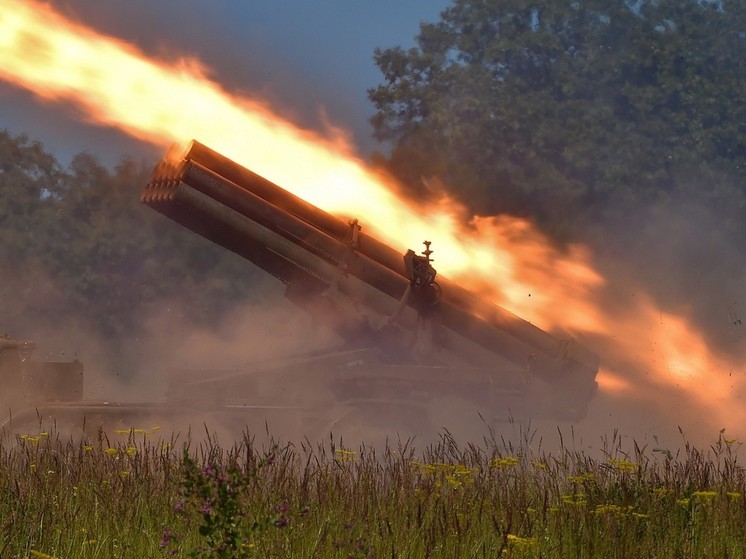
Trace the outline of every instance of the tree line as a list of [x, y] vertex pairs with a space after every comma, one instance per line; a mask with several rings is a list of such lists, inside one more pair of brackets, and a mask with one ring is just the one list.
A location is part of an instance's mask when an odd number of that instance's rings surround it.
[[65, 169], [38, 142], [0, 130], [0, 297], [3, 302], [0, 324], [3, 333], [32, 338], [51, 330], [63, 331], [76, 324], [108, 341], [115, 354], [143, 331], [143, 325], [157, 306], [178, 306], [182, 319], [205, 325], [217, 322], [227, 308], [256, 298], [263, 275], [247, 263], [139, 205], [139, 193], [150, 178], [152, 165], [124, 158], [113, 170], [105, 168], [91, 154], [78, 154]]
[[477, 212], [488, 215], [504, 212], [532, 217], [557, 238], [579, 238], [589, 226], [625, 220], [626, 216], [643, 208], [661, 208], [672, 202], [685, 201], [711, 208], [731, 231], [742, 235], [746, 206], [746, 6], [741, 0], [581, 0], [561, 3], [551, 0], [455, 0], [436, 23], [422, 23], [415, 48], [377, 49], [374, 58], [383, 75], [383, 83], [368, 92], [377, 112], [371, 120], [376, 137], [393, 145], [391, 153], [378, 159], [420, 196], [426, 191], [422, 178], [438, 177]]

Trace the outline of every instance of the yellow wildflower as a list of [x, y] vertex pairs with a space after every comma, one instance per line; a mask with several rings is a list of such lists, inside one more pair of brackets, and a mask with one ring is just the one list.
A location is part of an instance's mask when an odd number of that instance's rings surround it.
[[335, 457], [338, 462], [351, 462], [355, 461], [357, 453], [356, 451], [341, 448], [335, 450]]
[[520, 461], [520, 457], [510, 456], [504, 457], [498, 457], [493, 459], [490, 463], [491, 468], [496, 469], [508, 469], [513, 468], [518, 465]]
[[583, 483], [594, 480], [595, 475], [593, 472], [588, 472], [580, 474], [574, 476], [567, 476], [567, 480], [572, 483]]
[[137, 453], [137, 448], [135, 447], [130, 447], [127, 447], [125, 451], [128, 456], [132, 457], [136, 455]]
[[609, 461], [609, 465], [618, 472], [634, 473], [638, 471], [640, 466], [636, 463], [626, 460], [620, 460], [611, 458]]
[[601, 504], [597, 505], [593, 511], [594, 514], [599, 515], [622, 515], [626, 512], [624, 508], [618, 505], [614, 504]]
[[714, 491], [694, 491], [693, 496], [702, 501], [708, 501], [718, 496], [718, 492]]
[[126, 479], [129, 477], [130, 473], [131, 472], [127, 470], [123, 470], [119, 472], [120, 476], [122, 479]]
[[743, 497], [743, 494], [742, 494], [738, 492], [727, 492], [727, 496], [732, 499], [739, 499]]
[[450, 488], [456, 490], [460, 489], [463, 484], [461, 480], [455, 475], [446, 475], [445, 478]]
[[437, 473], [437, 468], [435, 464], [417, 464], [420, 466], [421, 472], [424, 476], [433, 475], [436, 471]]
[[92, 452], [93, 450], [93, 446], [91, 445], [84, 445], [83, 448], [84, 451], [87, 452]]
[[357, 452], [352, 450], [341, 448], [340, 449], [336, 449], [335, 454], [338, 456], [353, 456], [357, 454]]
[[463, 483], [474, 483], [473, 475], [477, 473], [478, 470], [470, 468], [464, 465], [458, 464], [453, 466], [451, 474], [459, 479]]
[[561, 497], [562, 503], [570, 505], [583, 506], [587, 504], [587, 498], [585, 494], [581, 493], [577, 493], [573, 494], [562, 495]]
[[118, 450], [116, 448], [112, 448], [110, 447], [106, 449], [105, 448], [104, 453], [110, 456], [115, 456], [118, 454]]
[[147, 436], [160, 429], [160, 426], [154, 426], [150, 429], [140, 428], [132, 428], [125, 431], [121, 430], [120, 434], [125, 434], [134, 433], [134, 434]]
[[535, 538], [528, 538], [522, 537], [512, 534], [508, 534], [507, 537], [508, 545], [512, 548], [519, 550], [528, 550], [533, 548], [536, 546], [537, 542]]
[[[424, 476], [435, 476], [446, 481], [448, 485], [451, 489], [458, 489], [467, 484], [474, 483], [473, 475], [478, 471], [461, 464], [454, 465], [442, 463], [435, 463], [427, 464], [415, 463], [420, 469]], [[435, 487], [442, 487], [443, 483], [439, 481]]]

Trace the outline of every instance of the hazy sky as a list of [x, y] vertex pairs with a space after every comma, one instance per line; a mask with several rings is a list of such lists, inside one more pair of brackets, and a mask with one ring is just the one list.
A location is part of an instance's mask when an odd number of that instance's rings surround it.
[[[197, 58], [214, 71], [213, 77], [231, 91], [240, 91], [267, 99], [282, 108], [282, 114], [302, 126], [315, 127], [327, 113], [332, 123], [350, 130], [364, 157], [376, 148], [367, 119], [374, 113], [365, 91], [381, 82], [381, 75], [372, 58], [375, 47], [413, 46], [420, 22], [437, 20], [441, 11], [452, 2], [445, 0], [211, 0], [52, 0], [51, 5], [74, 19], [105, 33], [136, 44], [150, 55], [169, 60], [186, 54]], [[65, 164], [74, 153], [87, 150], [109, 165], [124, 155], [150, 156], [152, 148], [106, 129], [81, 124], [77, 115], [69, 106], [41, 104], [29, 93], [0, 82], [0, 127], [16, 133], [24, 132], [39, 140]]]

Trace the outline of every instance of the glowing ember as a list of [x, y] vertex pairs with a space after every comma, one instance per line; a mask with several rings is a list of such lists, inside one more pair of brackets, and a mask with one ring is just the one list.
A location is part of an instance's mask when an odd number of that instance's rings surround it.
[[[199, 62], [187, 59], [169, 63], [150, 60], [133, 46], [68, 21], [47, 6], [28, 1], [0, 0], [0, 77], [29, 90], [44, 100], [69, 102], [81, 108], [91, 121], [116, 127], [140, 139], [162, 146], [194, 138], [329, 212], [356, 217], [376, 235], [395, 247], [419, 249], [424, 238], [433, 242], [437, 270], [543, 328], [612, 337], [618, 354], [638, 365], [637, 370], [650, 370], [660, 383], [687, 384], [693, 393], [705, 394], [698, 401], [727, 398], [728, 384], [721, 381], [724, 364], [709, 352], [701, 336], [683, 318], [656, 312], [653, 302], [641, 296], [622, 317], [606, 315], [599, 302], [606, 282], [591, 266], [589, 253], [577, 245], [560, 252], [527, 221], [504, 216], [470, 218], [455, 200], [443, 198], [424, 208], [401, 199], [390, 181], [367, 168], [341, 136], [322, 137], [300, 129], [272, 113], [266, 104], [227, 93], [207, 76]], [[598, 375], [602, 390], [629, 392], [634, 384], [607, 370]]]

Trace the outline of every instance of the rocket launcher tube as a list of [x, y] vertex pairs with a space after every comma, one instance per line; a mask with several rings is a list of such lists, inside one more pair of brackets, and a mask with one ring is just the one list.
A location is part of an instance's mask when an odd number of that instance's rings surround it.
[[[326, 283], [335, 282], [340, 293], [369, 308], [385, 314], [395, 314], [398, 301], [352, 275], [339, 276], [340, 271], [337, 267], [260, 224], [223, 205], [212, 198], [184, 183], [180, 182], [171, 188], [167, 203], [171, 210], [164, 213], [165, 206], [154, 203], [145, 192], [142, 201], [191, 229], [195, 216], [200, 216], [200, 221], [210, 224], [222, 223], [221, 239], [237, 238], [250, 245], [271, 247], [271, 252], [284, 260], [292, 262], [303, 270], [312, 271], [314, 277]], [[454, 332], [449, 332], [450, 348], [470, 362], [485, 366], [496, 363], [494, 357], [476, 344]], [[417, 316], [411, 308], [397, 316], [396, 322], [411, 331], [416, 328]], [[208, 233], [208, 238], [217, 236]]]
[[194, 162], [187, 162], [181, 180], [203, 193], [269, 229], [339, 268], [337, 274], [351, 274], [391, 296], [400, 299], [410, 281], [406, 278], [364, 255], [357, 253], [349, 254], [349, 247], [344, 243], [332, 237], [276, 206], [241, 188]]
[[[353, 253], [345, 269], [341, 269], [338, 263], [347, 246], [277, 207], [236, 186], [197, 164], [189, 162], [179, 165], [179, 171], [175, 177], [172, 169], [159, 169], [171, 182], [169, 187], [156, 173], [142, 196], [142, 201], [196, 232], [256, 263], [282, 279], [290, 276], [289, 272], [272, 272], [291, 262], [304, 272], [330, 285], [339, 285], [341, 279], [352, 277], [362, 280], [362, 284], [390, 297], [395, 307], [371, 304], [375, 301], [368, 296], [366, 306], [381, 314], [395, 314], [398, 303], [409, 284], [409, 280], [377, 262], [361, 254]], [[526, 372], [532, 363], [537, 370], [548, 372], [557, 368], [557, 364], [521, 341], [492, 327], [471, 314], [446, 301], [440, 303], [445, 325], [456, 335], [477, 344], [492, 353], [496, 362], [506, 359]], [[355, 293], [361, 291], [359, 287], [352, 291], [348, 288], [346, 294], [357, 301]], [[448, 349], [465, 348], [466, 343], [451, 343]], [[283, 257], [279, 264], [271, 259], [277, 255]], [[258, 246], [260, 250], [255, 258], [253, 252]], [[409, 330], [416, 328], [410, 319]]]
[[[529, 346], [535, 354], [543, 354], [555, 363], [551, 369], [587, 369], [589, 375], [595, 376], [598, 366], [598, 356], [579, 345], [568, 340], [560, 340], [503, 308], [482, 299], [448, 279], [439, 276], [438, 282], [442, 290], [442, 303], [446, 302], [470, 315], [465, 323], [471, 323], [475, 315], [485, 323], [489, 324], [520, 342]], [[318, 208], [198, 142], [194, 139], [183, 153], [184, 160], [196, 162], [239, 187], [248, 191], [291, 214], [316, 229], [337, 239], [345, 239], [349, 231], [349, 225], [342, 220]], [[368, 235], [360, 232], [357, 251], [407, 279], [407, 272], [401, 253]]]
[[[326, 262], [339, 267], [340, 262], [348, 262], [345, 272], [357, 277], [394, 298], [400, 298], [409, 280], [402, 254], [374, 238], [361, 233], [352, 258], [348, 255], [350, 248], [346, 241], [351, 227], [342, 220], [329, 214], [195, 141], [186, 150], [185, 158], [179, 165], [181, 179], [211, 197], [267, 227], [296, 246], [301, 246]], [[438, 282], [442, 289], [441, 312], [444, 324], [469, 339], [524, 368], [530, 367], [540, 375], [552, 377], [558, 371], [593, 379], [598, 369], [598, 357], [580, 346], [560, 340], [509, 312], [483, 300], [452, 282], [439, 276]], [[160, 184], [160, 177], [157, 169], [150, 184]]]
[[295, 279], [312, 280], [311, 276], [290, 261], [269, 250], [264, 246], [245, 238], [238, 237], [233, 229], [227, 226], [220, 216], [208, 216], [197, 209], [181, 203], [177, 197], [180, 181], [171, 181], [159, 180], [151, 182], [141, 195], [141, 202], [149, 206], [197, 234], [253, 262], [270, 274], [287, 284]]

